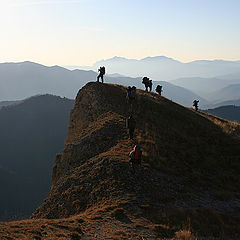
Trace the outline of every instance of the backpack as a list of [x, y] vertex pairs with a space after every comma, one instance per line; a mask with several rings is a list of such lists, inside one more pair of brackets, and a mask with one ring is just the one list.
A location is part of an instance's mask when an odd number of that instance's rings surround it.
[[142, 150], [141, 152], [140, 148], [133, 148], [135, 149], [130, 152], [129, 156], [131, 159], [130, 161], [133, 163], [141, 164]]
[[135, 163], [140, 164], [141, 164], [142, 152], [140, 149], [136, 149], [134, 153], [135, 157], [134, 155], [134, 159]]
[[105, 67], [103, 66], [104, 67], [100, 67], [100, 73], [104, 75], [105, 73]]
[[195, 100], [193, 102], [193, 106], [197, 106], [199, 101]]
[[134, 153], [134, 159], [139, 159], [140, 151], [139, 150], [135, 150]]
[[134, 153], [134, 159], [136, 160], [140, 160], [142, 155], [142, 151], [141, 151], [140, 147], [135, 146], [133, 151]]
[[132, 88], [129, 94], [129, 98], [131, 99], [135, 99], [136, 95], [136, 89], [134, 88]]
[[127, 88], [127, 93], [126, 98], [129, 99], [131, 95], [132, 88], [130, 87]]
[[156, 89], [157, 92], [161, 92], [162, 90], [162, 86], [158, 85]]
[[143, 82], [144, 84], [148, 82], [149, 80], [149, 78], [148, 77], [144, 77], [142, 80], [142, 84]]

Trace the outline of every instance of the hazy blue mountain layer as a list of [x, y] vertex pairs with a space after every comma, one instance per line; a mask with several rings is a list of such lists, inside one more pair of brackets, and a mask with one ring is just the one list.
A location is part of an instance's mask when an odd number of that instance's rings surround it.
[[228, 105], [230, 106], [223, 106], [212, 109], [205, 110], [204, 112], [210, 113], [219, 117], [240, 123], [240, 107], [238, 106]]
[[[77, 91], [89, 81], [96, 81], [97, 73], [93, 71], [75, 70], [69, 70], [58, 66], [48, 67], [38, 64], [30, 62], [25, 62], [21, 63], [10, 63], [0, 64], [0, 101], [21, 99], [38, 94], [51, 94], [68, 97], [69, 98], [75, 98]], [[196, 98], [199, 99], [201, 104], [207, 104], [208, 102], [189, 90], [174, 85], [164, 81], [159, 82], [154, 80], [153, 91], [156, 87], [159, 84], [163, 86], [163, 95], [166, 97], [186, 106], [191, 106], [192, 101]], [[125, 86], [134, 85], [138, 88], [144, 89], [144, 85], [142, 83], [142, 76], [137, 78], [123, 77], [120, 74], [106, 75], [103, 80], [108, 83], [117, 83]]]

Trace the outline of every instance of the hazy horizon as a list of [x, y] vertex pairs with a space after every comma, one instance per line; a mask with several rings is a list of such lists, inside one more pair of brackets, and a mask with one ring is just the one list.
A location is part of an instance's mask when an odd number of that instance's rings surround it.
[[[91, 64], [85, 65], [73, 64], [69, 64], [61, 65], [53, 63], [51, 64], [44, 64], [43, 62], [33, 61], [28, 59], [24, 59], [20, 61], [5, 61], [0, 62], [0, 64], [9, 63], [17, 63], [30, 62], [42, 65], [49, 67], [58, 66], [71, 70], [73, 70], [72, 67], [91, 67], [95, 65], [95, 64], [99, 62], [108, 60], [116, 58], [121, 58], [129, 60], [135, 60], [139, 61], [149, 57], [150, 58], [160, 57], [164, 57], [172, 59], [182, 63], [189, 63], [197, 61], [220, 61], [239, 62], [240, 60], [240, 58], [238, 59], [233, 60], [231, 59], [218, 58], [208, 59], [204, 58], [198, 59], [192, 59], [188, 61], [181, 61], [180, 59], [174, 58], [170, 56], [160, 55], [156, 55], [146, 56], [139, 58], [129, 58], [125, 56], [119, 56], [115, 55], [113, 56], [108, 57], [110, 58], [105, 58], [97, 59], [93, 62]], [[97, 68], [96, 71], [97, 73]]]
[[104, 0], [100, 1], [94, 0], [14, 0], [10, 1], [0, 0], [0, 22], [1, 32], [0, 47], [1, 53], [0, 62], [19, 62], [26, 61], [38, 62], [44, 65], [57, 65], [64, 66], [68, 65], [85, 66], [90, 66], [99, 60], [108, 59], [114, 56], [122, 56], [132, 59], [141, 59], [147, 56], [167, 56], [182, 62], [188, 62], [205, 59], [209, 60], [220, 59], [234, 61], [240, 59], [240, 34], [236, 27], [236, 23], [240, 21], [239, 9], [240, 3], [234, 0], [226, 1], [212, 0], [211, 2], [206, 0], [196, 2], [185, 0], [180, 1], [176, 0], [168, 1], [163, 0], [119, 1]]

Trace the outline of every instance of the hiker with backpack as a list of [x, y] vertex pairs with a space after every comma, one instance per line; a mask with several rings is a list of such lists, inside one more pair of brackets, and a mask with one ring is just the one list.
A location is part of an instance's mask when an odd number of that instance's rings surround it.
[[161, 85], [157, 85], [156, 90], [157, 93], [161, 96], [163, 89], [162, 91], [162, 86]]
[[101, 67], [98, 69], [99, 75], [97, 77], [97, 82], [99, 82], [99, 79], [100, 77], [103, 84], [103, 77], [105, 74], [105, 67], [103, 67], [105, 66]]
[[136, 99], [136, 88], [134, 85], [131, 90], [130, 98], [131, 100], [132, 101]]
[[129, 101], [132, 89], [132, 87], [130, 86], [128, 86], [127, 90], [127, 94], [126, 97], [128, 103]]
[[131, 87], [129, 86], [127, 89], [127, 97], [126, 95], [127, 103], [131, 106], [129, 107], [129, 111], [132, 115], [133, 109], [133, 102], [136, 98], [136, 88], [135, 86]]
[[133, 87], [129, 86], [128, 85], [126, 98], [129, 104], [130, 103], [131, 104], [133, 100], [137, 99], [136, 98], [136, 88], [134, 85]]
[[141, 167], [142, 154], [141, 147], [137, 144], [136, 144], [133, 149], [130, 153], [129, 155], [130, 159], [130, 161], [129, 161], [132, 167], [134, 174], [135, 172], [135, 168], [136, 166]]
[[132, 115], [130, 115], [126, 120], [126, 127], [128, 130], [129, 138], [132, 139], [133, 139], [135, 127], [136, 127], [136, 122]]
[[143, 77], [142, 82], [145, 86], [145, 89], [147, 92], [149, 87], [149, 91], [152, 91], [152, 80], [151, 80], [147, 77]]
[[196, 111], [198, 111], [198, 109], [199, 105], [198, 107], [199, 100], [194, 100], [193, 102], [193, 106], [194, 106]]

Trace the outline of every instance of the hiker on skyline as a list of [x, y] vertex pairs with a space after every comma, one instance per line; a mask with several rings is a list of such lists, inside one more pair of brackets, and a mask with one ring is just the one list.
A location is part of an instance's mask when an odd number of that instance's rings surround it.
[[161, 85], [157, 85], [156, 90], [156, 91], [161, 97], [161, 94], [163, 90], [162, 91], [162, 86]]
[[133, 149], [130, 153], [129, 155], [130, 159], [130, 161], [129, 161], [132, 167], [134, 174], [135, 172], [135, 168], [138, 164], [139, 167], [141, 167], [142, 154], [141, 147], [137, 144], [136, 144]]
[[136, 122], [132, 115], [130, 115], [126, 120], [126, 127], [128, 130], [129, 138], [132, 139], [133, 139], [135, 127], [136, 127]]
[[198, 109], [199, 105], [198, 107], [199, 100], [194, 100], [193, 102], [193, 106], [194, 106], [196, 111], [198, 111]]
[[100, 77], [103, 84], [103, 77], [105, 74], [105, 67], [103, 67], [105, 66], [101, 67], [98, 69], [99, 75], [97, 77], [97, 82], [99, 82], [99, 79]]
[[145, 90], [148, 91], [148, 87], [151, 92], [152, 90], [152, 80], [151, 80], [147, 77], [143, 77], [142, 82], [145, 86]]

